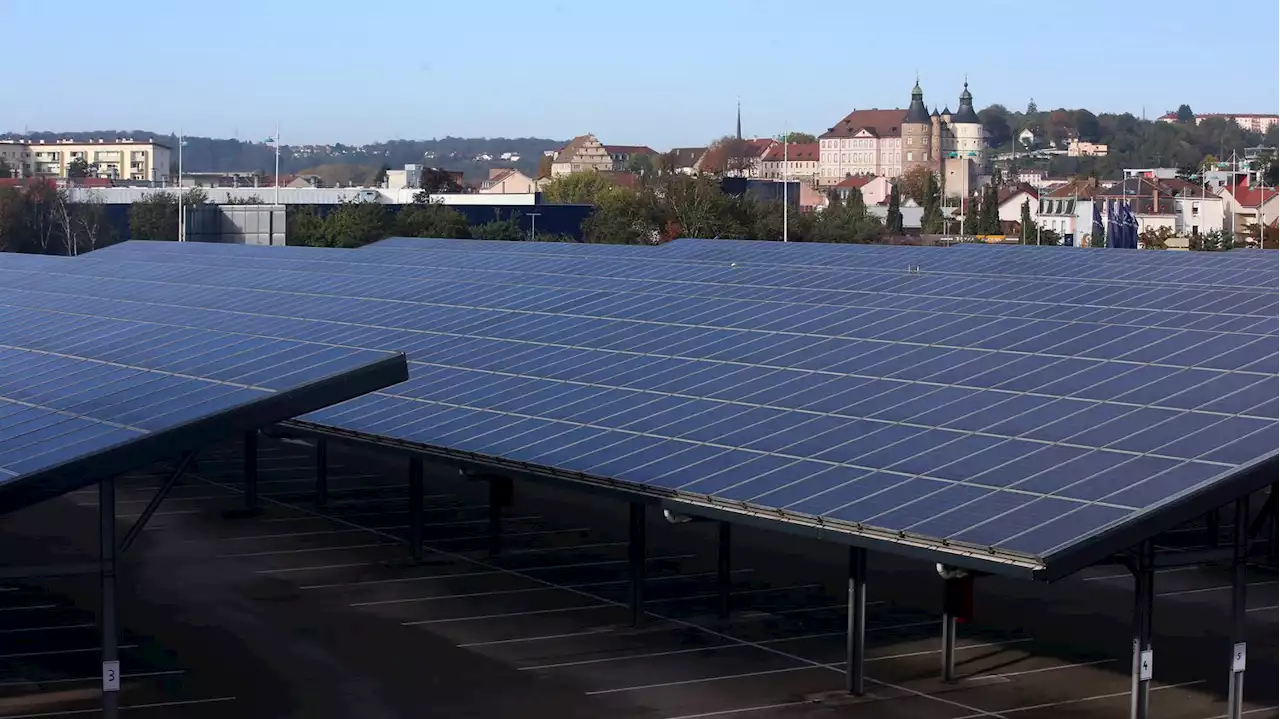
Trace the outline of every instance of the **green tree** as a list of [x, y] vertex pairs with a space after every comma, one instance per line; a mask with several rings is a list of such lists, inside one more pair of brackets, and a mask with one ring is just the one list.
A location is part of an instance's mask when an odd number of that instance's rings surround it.
[[390, 169], [390, 165], [383, 163], [375, 174], [370, 184], [375, 187], [381, 187], [387, 180], [388, 173]]
[[83, 158], [75, 158], [67, 165], [67, 178], [85, 178], [90, 176], [90, 167], [87, 161]]
[[810, 144], [815, 143], [819, 140], [813, 135], [808, 133], [798, 132], [790, 132], [785, 137], [785, 141], [790, 144]]
[[453, 173], [437, 168], [427, 168], [422, 173], [419, 185], [420, 189], [429, 194], [458, 193], [462, 192], [462, 187], [457, 178]]
[[930, 177], [935, 173], [923, 166], [914, 166], [899, 176], [897, 183], [901, 188], [902, 195], [913, 200], [918, 204], [923, 206], [925, 204]]
[[903, 219], [900, 207], [901, 200], [897, 185], [893, 185], [888, 201], [888, 207], [885, 222], [885, 226], [888, 233], [895, 236], [903, 234]]
[[151, 240], [174, 241], [178, 240], [178, 195], [163, 191], [151, 194], [131, 204], [129, 208], [129, 221], [131, 237], [137, 240]]
[[963, 226], [963, 234], [972, 236], [986, 233], [983, 224], [985, 219], [982, 215], [982, 199], [977, 195], [972, 195], [964, 200], [965, 208]]
[[942, 199], [941, 188], [936, 177], [933, 173], [929, 173], [926, 184], [921, 225], [921, 232], [925, 234], [938, 234], [945, 231], [945, 224], [941, 206]]
[[493, 220], [471, 227], [470, 232], [472, 238], [484, 240], [502, 240], [515, 241], [527, 239], [527, 234], [521, 226], [519, 213], [513, 213], [504, 219], [500, 210], [495, 210], [495, 216]]
[[628, 159], [625, 169], [627, 171], [643, 177], [651, 175], [655, 172], [654, 156], [646, 154], [632, 154]]
[[378, 202], [367, 202], [349, 201], [342, 203], [331, 210], [324, 220], [324, 245], [330, 247], [353, 248], [360, 247], [387, 237], [389, 224], [387, 208]]
[[262, 197], [256, 194], [252, 194], [245, 197], [228, 197], [226, 201], [221, 204], [230, 205], [259, 205], [266, 204], [262, 198]]
[[998, 235], [1002, 233], [1002, 229], [999, 214], [999, 190], [996, 185], [992, 184], [985, 187], [982, 193], [982, 204], [980, 208], [981, 224], [982, 231], [989, 235]]
[[1009, 120], [1009, 112], [1003, 105], [993, 104], [978, 112], [978, 116], [985, 132], [987, 144], [991, 147], [1000, 148], [1007, 148], [1012, 138], [1012, 131]]
[[612, 189], [614, 184], [602, 174], [592, 171], [580, 171], [559, 176], [547, 183], [542, 190], [543, 201], [554, 204], [585, 204], [598, 205], [601, 195]]
[[1021, 207], [1020, 226], [1020, 230], [1022, 242], [1026, 244], [1029, 238], [1034, 236], [1035, 226], [1030, 207], [1030, 199], [1025, 199]]
[[8, 178], [13, 177], [14, 173], [8, 162], [4, 158], [0, 158], [0, 178]]
[[848, 198], [844, 204], [852, 214], [859, 217], [866, 216], [867, 212], [865, 201], [860, 188], [849, 188]]
[[466, 216], [441, 202], [415, 202], [402, 208], [396, 218], [395, 227], [396, 234], [403, 236], [465, 239], [471, 237], [471, 231]]
[[326, 246], [325, 221], [315, 206], [305, 205], [288, 205], [286, 212], [287, 244], [303, 246]]
[[1195, 119], [1195, 115], [1189, 105], [1185, 104], [1181, 104], [1176, 111], [1176, 116], [1177, 122], [1185, 125], [1190, 124], [1194, 124]]

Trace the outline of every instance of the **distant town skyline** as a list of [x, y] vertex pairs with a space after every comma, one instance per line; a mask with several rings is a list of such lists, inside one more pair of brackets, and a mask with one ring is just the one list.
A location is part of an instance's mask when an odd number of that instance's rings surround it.
[[[211, 5], [135, 0], [126, 7], [83, 3], [73, 14], [41, 0], [6, 0], [0, 4], [0, 25], [16, 28], [58, 27], [57, 48], [38, 32], [10, 33], [6, 56], [24, 59], [23, 88], [0, 107], [0, 132], [132, 129], [259, 141], [273, 134], [278, 120], [284, 144], [361, 144], [399, 138], [526, 136], [565, 139], [591, 131], [606, 142], [648, 144], [658, 148], [701, 144], [734, 131], [736, 102], [741, 99], [744, 135], [768, 137], [789, 129], [820, 134], [853, 109], [906, 108], [918, 72], [928, 107], [956, 107], [967, 74], [977, 109], [996, 103], [1020, 112], [1033, 97], [1040, 109], [1083, 107], [1095, 112], [1129, 112], [1152, 120], [1186, 102], [1197, 113], [1274, 113], [1280, 102], [1274, 31], [1252, 43], [1247, 33], [1280, 24], [1276, 3], [1250, 0], [1213, 7], [1212, 27], [1223, 30], [1206, 46], [1202, 4], [1184, 0], [1131, 3], [1085, 0], [1061, 11], [1043, 12], [1010, 0], [981, 0], [963, 13], [954, 4], [892, 5], [818, 4], [810, 12], [752, 0], [653, 1], [642, 9], [576, 0], [536, 4], [498, 0], [482, 6], [391, 1], [366, 12], [333, 0], [227, 1]], [[128, 38], [99, 51], [102, 37]], [[919, 23], [934, 6], [937, 22]], [[1207, 61], [1220, 53], [1232, 62]]]

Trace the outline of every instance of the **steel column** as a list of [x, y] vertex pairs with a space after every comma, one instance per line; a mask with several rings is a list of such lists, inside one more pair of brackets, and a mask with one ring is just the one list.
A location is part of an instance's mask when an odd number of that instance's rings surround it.
[[1140, 545], [1133, 572], [1135, 580], [1131, 678], [1131, 719], [1148, 719], [1150, 683], [1153, 671], [1153, 654], [1151, 649], [1152, 619], [1154, 597], [1153, 544], [1148, 540]]
[[1219, 509], [1215, 508], [1206, 514], [1206, 533], [1205, 542], [1208, 547], [1217, 547], [1220, 543], [1220, 526], [1221, 522]]
[[1244, 670], [1247, 650], [1245, 643], [1245, 625], [1247, 590], [1246, 563], [1249, 543], [1248, 524], [1249, 498], [1246, 496], [1237, 500], [1235, 506], [1235, 523], [1233, 535], [1233, 578], [1231, 604], [1231, 634], [1232, 648], [1229, 668], [1228, 719], [1241, 719], [1243, 711]]
[[105, 719], [115, 719], [118, 715], [120, 676], [118, 653], [118, 636], [115, 588], [116, 562], [115, 503], [115, 477], [108, 477], [100, 482], [98, 488], [100, 515], [100, 525], [101, 603], [99, 620], [101, 637], [102, 681], [102, 714]]
[[256, 430], [244, 433], [244, 492], [245, 506], [250, 512], [256, 511], [258, 504], [257, 486], [258, 482], [258, 434]]
[[630, 605], [632, 626], [639, 626], [644, 620], [644, 593], [646, 550], [646, 505], [641, 502], [631, 502], [629, 506], [629, 535], [628, 554], [630, 574]]
[[327, 441], [323, 438], [317, 438], [315, 443], [316, 478], [315, 497], [316, 506], [325, 506], [328, 498], [328, 462]]
[[942, 621], [942, 678], [944, 682], [955, 682], [955, 661], [956, 617], [948, 613], [944, 613]]
[[849, 551], [847, 610], [847, 646], [846, 669], [847, 689], [849, 693], [860, 696], [865, 693], [864, 669], [865, 657], [867, 552], [863, 548], [851, 547]]
[[732, 577], [731, 562], [731, 536], [732, 526], [729, 522], [721, 521], [718, 525], [717, 587], [718, 593], [718, 613], [721, 618], [728, 618], [731, 612]]
[[489, 488], [488, 529], [489, 552], [491, 556], [497, 556], [502, 550], [502, 501], [504, 488], [502, 484], [504, 478], [492, 476], [488, 478]]
[[413, 561], [421, 561], [423, 557], [423, 518], [424, 510], [423, 506], [424, 496], [423, 462], [420, 457], [414, 456], [409, 459], [408, 477], [409, 491], [408, 495], [409, 531], [408, 542], [410, 546], [410, 553]]

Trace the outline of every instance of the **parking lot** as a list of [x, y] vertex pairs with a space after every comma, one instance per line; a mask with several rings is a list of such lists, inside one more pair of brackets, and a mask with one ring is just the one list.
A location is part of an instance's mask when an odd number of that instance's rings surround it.
[[[731, 616], [717, 613], [715, 524], [669, 524], [650, 511], [645, 623], [629, 625], [626, 505], [561, 489], [517, 484], [514, 502], [504, 512], [502, 552], [489, 551], [487, 485], [429, 467], [425, 504], [425, 560], [412, 564], [402, 543], [408, 520], [402, 457], [334, 448], [330, 455], [330, 501], [321, 509], [313, 501], [314, 458], [308, 446], [265, 440], [260, 451], [259, 514], [239, 516], [242, 452], [235, 445], [209, 451], [174, 489], [125, 561], [122, 654], [126, 682], [121, 701], [131, 716], [342, 716], [362, 707], [364, 716], [407, 716], [412, 707], [432, 704], [444, 715], [496, 716], [791, 717], [1128, 717], [1131, 580], [1119, 567], [1100, 567], [1051, 586], [988, 577], [979, 581], [975, 621], [959, 627], [956, 682], [940, 681], [940, 582], [930, 565], [873, 554], [869, 588], [867, 696], [854, 699], [843, 692], [845, 644], [844, 553], [839, 547], [735, 527]], [[8, 585], [0, 593], [0, 717], [71, 716], [95, 712], [98, 700], [94, 578]], [[1229, 575], [1223, 568], [1165, 569], [1157, 574], [1152, 717], [1207, 719], [1225, 713]], [[1274, 572], [1258, 571], [1249, 580], [1247, 707], [1250, 717], [1276, 717], [1277, 584]], [[29, 548], [78, 519], [91, 533], [96, 490], [84, 490], [36, 509], [41, 519], [15, 519]], [[129, 476], [119, 484], [118, 512], [136, 515], [164, 479], [164, 467]]]

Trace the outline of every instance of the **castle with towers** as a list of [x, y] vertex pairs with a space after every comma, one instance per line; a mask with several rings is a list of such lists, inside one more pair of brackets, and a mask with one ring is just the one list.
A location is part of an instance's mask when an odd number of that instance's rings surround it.
[[953, 113], [947, 108], [930, 112], [924, 103], [923, 92], [917, 79], [908, 108], [855, 110], [819, 137], [819, 187], [831, 187], [850, 177], [861, 175], [896, 177], [913, 168], [924, 167], [936, 173], [944, 184], [948, 195], [969, 193], [986, 164], [986, 143], [982, 125], [973, 107], [973, 99], [966, 80], [957, 111]]

